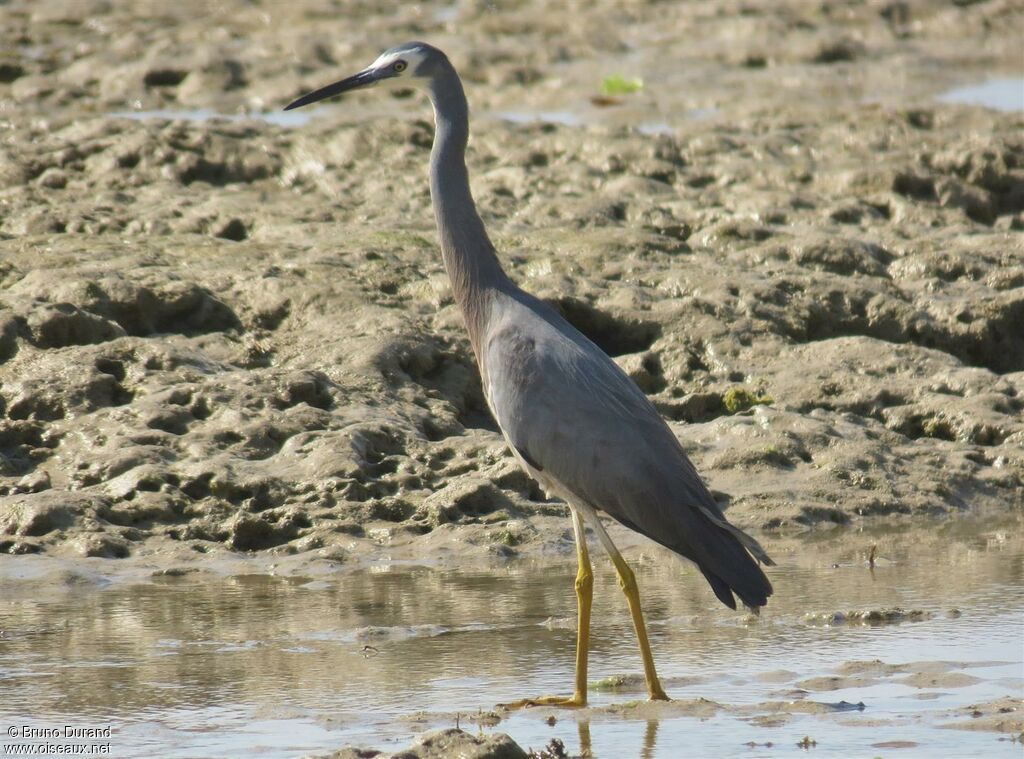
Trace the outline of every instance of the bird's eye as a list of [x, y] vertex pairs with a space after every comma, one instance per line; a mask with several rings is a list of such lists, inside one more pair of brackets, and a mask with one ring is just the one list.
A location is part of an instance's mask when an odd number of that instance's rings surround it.
[[394, 72], [399, 73], [403, 72], [407, 68], [407, 64], [404, 60], [399, 60], [394, 63], [392, 68]]

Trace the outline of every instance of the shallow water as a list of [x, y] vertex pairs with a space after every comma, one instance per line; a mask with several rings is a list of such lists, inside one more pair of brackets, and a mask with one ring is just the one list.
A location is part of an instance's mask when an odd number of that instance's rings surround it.
[[978, 105], [1003, 111], [1024, 111], [1024, 77], [1007, 77], [1003, 78], [993, 78], [981, 83], [953, 88], [939, 96], [939, 100], [943, 102], [970, 105]]
[[283, 128], [297, 128], [309, 123], [315, 115], [315, 109], [303, 112], [297, 111], [258, 111], [243, 113], [223, 113], [208, 109], [201, 108], [197, 109], [165, 109], [112, 112], [111, 116], [143, 121], [154, 119], [169, 120], [179, 120], [195, 122], [222, 121], [263, 121]]
[[[300, 111], [267, 111], [243, 113], [223, 113], [208, 109], [167, 109], [112, 112], [111, 116], [140, 121], [156, 119], [175, 121], [179, 120], [195, 122], [224, 121], [262, 121], [284, 128], [295, 128], [303, 126], [315, 118], [330, 112], [330, 106]], [[580, 127], [601, 122], [600, 113], [592, 110], [586, 114], [570, 110], [558, 111], [502, 111], [492, 114], [497, 120], [518, 124], [540, 123], [574, 127]], [[638, 132], [649, 135], [674, 133], [674, 129], [669, 123], [662, 121], [642, 121], [635, 126]], [[693, 120], [705, 120], [715, 114], [715, 108], [689, 110], [684, 117]]]
[[[424, 729], [455, 724], [477, 731], [471, 717], [518, 697], [565, 691], [572, 681], [573, 605], [571, 564], [526, 562], [470, 571], [387, 567], [305, 576], [187, 574], [138, 582], [47, 569], [52, 559], [4, 556], [0, 577], [0, 726], [111, 728], [111, 755], [184, 757], [295, 756], [351, 743], [394, 749]], [[796, 754], [805, 735], [815, 740], [815, 756], [1019, 756], [1021, 747], [999, 733], [941, 728], [942, 723], [971, 721], [966, 707], [1024, 692], [1024, 540], [1019, 521], [998, 524], [971, 520], [865, 532], [843, 530], [797, 539], [767, 539], [780, 566], [770, 571], [777, 593], [758, 621], [719, 607], [693, 570], [659, 552], [639, 562], [638, 574], [659, 668], [667, 691], [680, 701], [661, 712], [607, 708], [643, 697], [642, 684], [616, 692], [592, 690], [592, 709], [575, 713], [538, 708], [512, 714], [491, 729], [507, 732], [522, 745], [539, 748], [556, 736], [573, 752], [589, 747], [597, 758]], [[639, 673], [639, 662], [622, 597], [604, 558], [597, 555], [591, 679]], [[923, 612], [924, 619], [893, 624], [825, 623], [832, 612], [896, 607]], [[845, 703], [857, 708], [809, 710], [808, 703]], [[873, 570], [863, 560], [874, 543], [879, 557]], [[715, 714], [698, 697], [723, 705]], [[852, 663], [876, 660], [899, 667]]]
[[[501, 111], [494, 114], [499, 120], [519, 124], [542, 123], [573, 127], [578, 127], [607, 122], [620, 126], [628, 125], [635, 127], [639, 133], [647, 135], [674, 134], [675, 128], [666, 121], [631, 119], [636, 114], [629, 111], [621, 112], [611, 109], [588, 108], [584, 111], [574, 110], [548, 111]], [[718, 112], [713, 108], [695, 108], [684, 112], [680, 118], [693, 121], [702, 121], [712, 117]]]

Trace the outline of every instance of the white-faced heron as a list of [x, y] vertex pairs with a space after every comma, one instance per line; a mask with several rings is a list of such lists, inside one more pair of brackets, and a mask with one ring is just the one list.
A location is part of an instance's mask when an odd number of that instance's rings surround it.
[[600, 511], [695, 563], [723, 604], [736, 609], [734, 594], [755, 613], [774, 591], [758, 563], [773, 564], [758, 542], [728, 522], [671, 431], [647, 397], [605, 353], [545, 303], [520, 289], [503, 271], [472, 199], [464, 157], [468, 138], [468, 108], [460, 78], [444, 53], [426, 43], [412, 42], [389, 49], [361, 72], [315, 91], [287, 105], [290, 110], [348, 91], [380, 84], [413, 84], [425, 89], [433, 105], [436, 126], [430, 162], [430, 188], [444, 262], [475, 353], [487, 402], [516, 460], [545, 490], [564, 499], [570, 507], [578, 557], [576, 584], [578, 619], [574, 693], [568, 697], [550, 696], [524, 700], [515, 704], [584, 705], [587, 697], [587, 662], [593, 581], [584, 525], [591, 527], [610, 556], [627, 599], [643, 661], [650, 699], [667, 699], [656, 673], [634, 576], [596, 515]]

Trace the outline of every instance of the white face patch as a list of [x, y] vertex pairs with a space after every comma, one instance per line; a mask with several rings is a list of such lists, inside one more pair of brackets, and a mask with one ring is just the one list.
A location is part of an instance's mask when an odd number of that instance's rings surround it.
[[380, 56], [370, 65], [369, 69], [385, 69], [399, 59], [404, 60], [408, 65], [406, 72], [414, 72], [425, 57], [424, 52], [414, 48], [399, 53], [391, 52], [384, 53]]

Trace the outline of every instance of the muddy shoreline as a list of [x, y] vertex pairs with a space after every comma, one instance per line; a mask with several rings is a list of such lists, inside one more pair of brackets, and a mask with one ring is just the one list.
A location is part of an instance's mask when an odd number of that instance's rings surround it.
[[[425, 171], [432, 130], [423, 97], [349, 98], [290, 128], [259, 119], [126, 118], [114, 112], [273, 111], [294, 95], [372, 60], [379, 45], [337, 38], [312, 3], [260, 9], [226, 4], [209, 18], [185, 2], [157, 17], [85, 1], [9, 4], [0, 96], [0, 551], [70, 557], [216, 557], [236, 552], [311, 555], [341, 563], [454, 556], [487, 560], [550, 555], [566, 549], [565, 511], [518, 471], [484, 406], [470, 351], [436, 249]], [[504, 263], [517, 282], [550, 301], [621, 363], [665, 414], [734, 522], [756, 532], [778, 533], [1024, 507], [1024, 145], [1021, 113], [937, 102], [938, 88], [1015, 69], [1022, 12], [1009, 3], [934, 3], [857, 6], [843, 16], [792, 2], [771, 15], [718, 3], [694, 9], [597, 4], [578, 27], [530, 3], [516, 11], [463, 5], [360, 14], [366, 36], [387, 43], [420, 36], [447, 47], [465, 77], [475, 117], [469, 163], [475, 196]], [[605, 108], [593, 104], [603, 76], [641, 76], [644, 88]], [[700, 41], [679, 53], [663, 15]]]
[[[4, 664], [29, 712], [54, 696], [53, 715], [88, 713], [100, 685], [121, 717], [124, 743], [152, 756], [151, 733], [175, 728], [168, 715], [137, 717], [164, 682], [234, 755], [260, 741], [205, 710], [227, 700], [255, 720], [277, 720], [282, 733], [368, 730], [363, 700], [320, 681], [321, 702], [290, 699], [323, 676], [322, 660], [405, 694], [411, 675], [433, 684], [451, 644], [459, 662], [475, 651], [456, 635], [401, 642], [369, 661], [339, 637], [368, 625], [465, 626], [509, 625], [485, 640], [519, 672], [526, 653], [551, 647], [550, 664], [534, 668], [531, 685], [560, 666], [563, 595], [528, 583], [563, 568], [571, 594], [572, 534], [564, 510], [517, 469], [485, 408], [471, 352], [437, 251], [425, 171], [433, 127], [422, 95], [363, 93], [286, 121], [277, 112], [290, 98], [365, 66], [386, 45], [423, 38], [447, 50], [463, 76], [474, 117], [468, 164], [479, 209], [510, 276], [551, 303], [618, 360], [665, 415], [733, 521], [758, 535], [778, 562], [779, 593], [757, 632], [849, 642], [833, 662], [760, 666], [752, 691], [736, 691], [736, 667], [725, 662], [669, 679], [675, 704], [644, 705], [627, 674], [614, 698], [546, 731], [546, 714], [478, 716], [463, 729], [560, 736], [575, 747], [607, 739], [612, 724], [647, 724], [635, 743], [653, 756], [659, 720], [663, 752], [681, 729], [720, 730], [706, 745], [725, 745], [742, 732], [754, 753], [807, 724], [823, 757], [871, 723], [885, 736], [874, 752], [942, 743], [902, 729], [930, 701], [890, 701], [889, 683], [945, 705], [928, 723], [984, 733], [984, 746], [999, 751], [1021, 736], [1020, 704], [996, 697], [1020, 679], [983, 661], [921, 660], [894, 642], [882, 662], [861, 654], [860, 625], [965, 635], [943, 594], [970, 602], [963, 625], [989, 618], [974, 570], [989, 567], [997, 589], [1019, 587], [1019, 571], [998, 557], [1018, 544], [1024, 494], [1024, 112], [948, 101], [950, 89], [989, 81], [1020, 82], [1024, 10], [1008, 0], [829, 3], [592, 3], [568, 11], [543, 3], [346, 3], [344, 13], [317, 2], [127, 4], [90, 0], [18, 0], [3, 5], [0, 54], [0, 578], [8, 603], [0, 643], [27, 656]], [[645, 595], [670, 652], [678, 628], [747, 646], [740, 617], [724, 618], [689, 567], [616, 524], [611, 532], [645, 580]], [[386, 727], [393, 738], [459, 723], [460, 714], [402, 711]], [[469, 582], [372, 581], [410, 567], [482, 573]], [[903, 579], [877, 600], [896, 573], [922, 574], [936, 555], [949, 565], [906, 596]], [[49, 644], [67, 666], [54, 691], [33, 667]], [[390, 593], [405, 599], [399, 616], [366, 612]], [[833, 594], [796, 609], [821, 572]], [[455, 693], [442, 685], [415, 695], [431, 710]], [[831, 714], [828, 704], [867, 698], [870, 711]], [[636, 93], [601, 92], [613, 80], [643, 81]], [[482, 589], [499, 583], [509, 603], [490, 607]], [[608, 635], [618, 605], [604, 614], [597, 635]], [[175, 739], [198, 740], [189, 720]], [[598, 569], [604, 599], [617, 589]], [[364, 606], [335, 602], [361, 592]]]
[[1005, 513], [919, 519], [903, 525], [878, 520], [862, 529], [814, 529], [799, 537], [773, 536], [775, 597], [759, 618], [730, 612], [702, 587], [698, 572], [662, 551], [629, 550], [644, 597], [660, 672], [672, 703], [648, 703], [625, 604], [610, 563], [595, 555], [595, 614], [587, 709], [506, 711], [496, 705], [526, 694], [561, 691], [572, 678], [574, 561], [569, 555], [510, 562], [376, 563], [366, 567], [315, 559], [315, 551], [277, 558], [269, 553], [206, 555], [168, 565], [167, 557], [132, 556], [120, 561], [33, 555], [6, 557], [0, 583], [1, 714], [23, 725], [110, 723], [118, 756], [150, 756], [175, 750], [182, 756], [236, 756], [245, 749], [281, 756], [320, 754], [340, 745], [373, 747], [389, 755], [434, 730], [456, 727], [497, 744], [504, 732], [523, 748], [541, 749], [557, 737], [574, 756], [591, 747], [595, 756], [674, 756], [681, 740], [697, 755], [792, 750], [806, 736], [825, 757], [901, 748], [943, 756], [1012, 755], [1021, 733], [1019, 631], [1024, 610], [1021, 519]]

